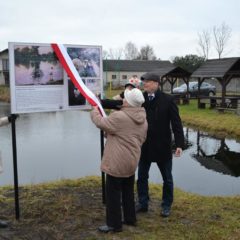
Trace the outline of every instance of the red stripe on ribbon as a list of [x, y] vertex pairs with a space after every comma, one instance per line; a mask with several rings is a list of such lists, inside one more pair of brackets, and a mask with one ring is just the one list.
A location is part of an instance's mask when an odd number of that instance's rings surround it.
[[52, 43], [51, 45], [58, 58], [62, 65], [64, 69], [67, 73], [70, 78], [74, 84], [80, 92], [92, 106], [97, 106], [98, 104], [89, 96], [86, 93], [76, 79], [70, 68], [63, 55], [60, 49], [59, 48], [58, 44]]

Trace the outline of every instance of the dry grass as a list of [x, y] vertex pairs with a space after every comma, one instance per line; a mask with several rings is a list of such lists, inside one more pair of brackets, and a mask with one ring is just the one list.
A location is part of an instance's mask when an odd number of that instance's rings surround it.
[[98, 232], [96, 228], [105, 222], [105, 208], [101, 200], [101, 182], [99, 177], [86, 177], [86, 178], [75, 180], [65, 180], [52, 183], [37, 185], [32, 185], [21, 187], [20, 193], [21, 221], [14, 221], [13, 200], [13, 190], [7, 187], [0, 189], [1, 201], [0, 217], [11, 220], [11, 226], [7, 229], [0, 229], [0, 239], [23, 239], [36, 240], [40, 239], [71, 240], [87, 239], [142, 240], [174, 239], [175, 240], [192, 239], [196, 240], [209, 239], [228, 239], [230, 240], [239, 239], [240, 231], [240, 217], [239, 213], [240, 205], [240, 196], [230, 197], [205, 197], [193, 194], [189, 194], [178, 189], [175, 189], [175, 201], [172, 210], [172, 215], [166, 219], [160, 217], [160, 208], [159, 210], [160, 198], [162, 189], [160, 185], [151, 185], [150, 190], [151, 202], [149, 212], [137, 215], [138, 223], [137, 227], [124, 226], [124, 231], [116, 234], [103, 234]]

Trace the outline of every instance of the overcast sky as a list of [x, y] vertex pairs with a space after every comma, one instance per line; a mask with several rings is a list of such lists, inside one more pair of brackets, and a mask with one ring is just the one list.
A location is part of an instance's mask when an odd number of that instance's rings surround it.
[[[37, 0], [0, 0], [0, 50], [7, 48], [9, 42], [52, 43], [51, 42], [82, 45], [101, 45], [104, 50], [115, 49], [120, 48], [125, 46], [126, 42], [131, 41], [139, 48], [144, 45], [148, 44], [153, 47], [157, 57], [163, 60], [168, 60], [174, 56], [184, 56], [187, 54], [198, 54], [197, 50], [198, 46], [198, 32], [204, 30], [211, 29], [215, 26], [220, 26], [224, 21], [232, 30], [232, 36], [229, 42], [227, 51], [224, 57], [240, 56], [240, 0], [131, 0]], [[210, 58], [217, 58], [216, 52], [213, 47], [210, 53]]]

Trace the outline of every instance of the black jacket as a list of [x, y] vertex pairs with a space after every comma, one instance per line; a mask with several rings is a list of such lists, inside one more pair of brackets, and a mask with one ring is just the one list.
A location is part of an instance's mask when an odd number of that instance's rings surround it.
[[121, 109], [123, 102], [122, 100], [105, 99], [101, 99], [101, 103], [103, 108], [106, 109], [113, 109], [117, 110]]
[[159, 90], [155, 94], [155, 98], [151, 101], [148, 100], [148, 94], [144, 91], [145, 103], [142, 105], [145, 109], [147, 114], [148, 128], [147, 138], [145, 142], [142, 147], [141, 160], [155, 162], [166, 161], [172, 159], [172, 138], [171, 129], [172, 129], [174, 136], [176, 147], [184, 148], [184, 138], [183, 129], [177, 106], [176, 105], [172, 96], [164, 93]]

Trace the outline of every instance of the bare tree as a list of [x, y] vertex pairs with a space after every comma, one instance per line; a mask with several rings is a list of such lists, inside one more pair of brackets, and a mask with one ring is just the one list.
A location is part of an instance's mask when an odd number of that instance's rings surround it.
[[141, 47], [140, 51], [138, 55], [137, 59], [142, 60], [155, 60], [157, 59], [154, 52], [153, 47], [151, 47], [151, 46], [147, 44], [146, 46]]
[[130, 60], [138, 59], [137, 58], [138, 54], [138, 50], [135, 44], [130, 41], [128, 42], [127, 42], [124, 49], [125, 59]]
[[206, 59], [208, 59], [210, 47], [211, 41], [211, 35], [209, 30], [203, 30], [202, 32], [198, 33], [198, 44], [200, 48], [200, 51], [199, 51], [202, 56]]
[[108, 51], [107, 50], [103, 50], [102, 53], [102, 57], [103, 59], [107, 59], [109, 55]]
[[213, 27], [213, 32], [215, 43], [215, 48], [218, 54], [219, 59], [220, 59], [223, 53], [226, 49], [227, 44], [231, 36], [232, 29], [226, 24], [223, 22], [221, 26], [218, 27], [216, 26]]
[[123, 48], [114, 49], [110, 48], [109, 51], [109, 55], [111, 59], [121, 59], [123, 56]]

